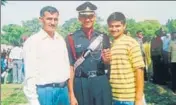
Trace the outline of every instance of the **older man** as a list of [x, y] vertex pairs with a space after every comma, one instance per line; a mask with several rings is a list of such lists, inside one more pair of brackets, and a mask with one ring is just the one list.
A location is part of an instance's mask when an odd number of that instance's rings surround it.
[[68, 54], [65, 42], [61, 35], [59, 35], [56, 31], [59, 19], [58, 20], [59, 14], [58, 10], [54, 7], [48, 6], [41, 8], [40, 15], [40, 20], [43, 25], [42, 29], [37, 33], [33, 35], [29, 38], [27, 40], [24, 44], [24, 55], [25, 73], [25, 77], [24, 92], [28, 99], [30, 103], [30, 105], [69, 105], [67, 82], [69, 80], [70, 76], [70, 68], [69, 63]]

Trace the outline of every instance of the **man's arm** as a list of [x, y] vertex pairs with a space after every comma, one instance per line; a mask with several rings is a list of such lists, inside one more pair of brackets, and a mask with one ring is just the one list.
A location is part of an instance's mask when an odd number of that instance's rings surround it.
[[68, 35], [65, 40], [68, 53], [69, 62], [70, 66], [70, 79], [68, 81], [68, 86], [70, 99], [71, 103], [70, 101], [71, 105], [78, 105], [78, 103], [75, 96], [74, 91], [73, 87], [74, 89], [74, 78], [75, 74], [74, 69], [74, 61], [72, 53], [69, 42], [68, 37]]
[[73, 88], [74, 78], [75, 73], [74, 72], [74, 67], [72, 66], [70, 66], [70, 79], [68, 81], [69, 94], [71, 103], [71, 105], [78, 105], [78, 103], [75, 96]]
[[38, 96], [36, 90], [36, 84], [35, 80], [36, 81], [35, 77], [36, 73], [36, 57], [35, 48], [32, 48], [31, 44], [27, 42], [24, 45], [23, 49], [25, 70], [25, 75], [24, 86], [23, 90], [30, 104], [31, 105], [40, 105], [38, 100]]
[[143, 105], [143, 100], [144, 84], [144, 69], [143, 69], [145, 66], [142, 55], [140, 47], [138, 43], [136, 42], [138, 41], [133, 41], [135, 42], [131, 43], [129, 50], [129, 56], [131, 59], [132, 66], [135, 70], [136, 87], [135, 101], [135, 105]]
[[142, 68], [138, 68], [134, 71], [136, 71], [136, 101], [141, 101], [143, 98], [144, 84], [144, 69]]

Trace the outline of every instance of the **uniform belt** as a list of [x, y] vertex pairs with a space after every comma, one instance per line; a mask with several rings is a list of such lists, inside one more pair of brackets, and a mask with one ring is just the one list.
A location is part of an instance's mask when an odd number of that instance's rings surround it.
[[53, 83], [42, 85], [37, 85], [37, 87], [42, 88], [49, 87], [53, 87], [64, 88], [67, 84], [67, 82], [62, 82], [60, 83]]
[[75, 77], [79, 78], [83, 78], [81, 77], [86, 78], [91, 78], [103, 75], [105, 75], [105, 73], [102, 73], [101, 71], [101, 73], [97, 71], [88, 71], [87, 73], [81, 72], [81, 74], [79, 75], [75, 75]]

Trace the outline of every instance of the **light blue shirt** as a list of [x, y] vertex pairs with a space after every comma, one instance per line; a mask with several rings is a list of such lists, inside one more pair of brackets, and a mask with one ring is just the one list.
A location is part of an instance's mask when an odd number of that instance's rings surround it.
[[169, 50], [169, 48], [170, 38], [165, 36], [162, 38], [163, 44], [163, 51], [164, 51], [168, 52]]

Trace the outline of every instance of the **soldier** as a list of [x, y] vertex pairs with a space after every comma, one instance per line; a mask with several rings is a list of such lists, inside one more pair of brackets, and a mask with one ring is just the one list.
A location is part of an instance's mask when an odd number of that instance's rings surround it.
[[[68, 49], [71, 68], [73, 68], [73, 73], [72, 78], [74, 78], [73, 84], [74, 92], [75, 93], [70, 93], [71, 105], [110, 105], [112, 104], [111, 99], [111, 97], [112, 99], [110, 86], [107, 75], [105, 74], [105, 70], [107, 66], [103, 61], [101, 54], [102, 49], [110, 47], [110, 43], [109, 38], [105, 35], [95, 30], [93, 26], [96, 18], [95, 10], [98, 8], [93, 4], [89, 2], [85, 2], [76, 9], [77, 10], [79, 14], [78, 18], [82, 26], [83, 27], [79, 30], [75, 31], [73, 34], [69, 35], [66, 37], [66, 41]], [[85, 57], [85, 60], [75, 69], [74, 70], [75, 64], [80, 57]], [[96, 39], [101, 39], [101, 35], [103, 39], [100, 45], [96, 46], [96, 44], [98, 40]], [[98, 47], [95, 49], [97, 50], [94, 50], [90, 49], [94, 46]], [[88, 54], [87, 56], [85, 55]]]
[[171, 63], [172, 80], [171, 78], [172, 82], [172, 86], [173, 94], [176, 95], [176, 31], [175, 31], [171, 33], [172, 37], [171, 41], [169, 45], [169, 56], [168, 54], [169, 60], [168, 58], [170, 65]]

